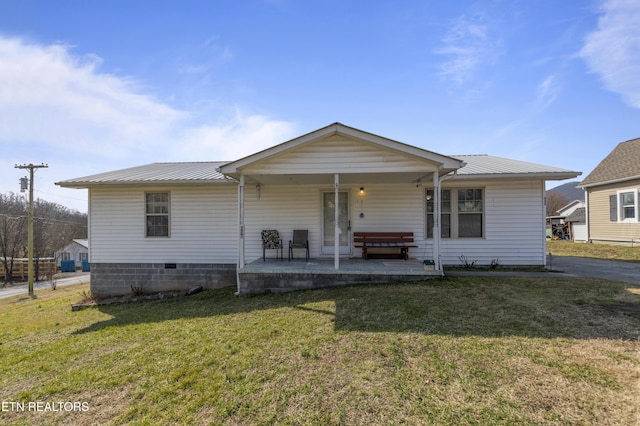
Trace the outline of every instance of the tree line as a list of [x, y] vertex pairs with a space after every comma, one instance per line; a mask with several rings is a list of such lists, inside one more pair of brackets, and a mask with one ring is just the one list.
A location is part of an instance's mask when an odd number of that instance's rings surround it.
[[[35, 276], [39, 278], [38, 260], [44, 258], [53, 258], [55, 252], [63, 247], [74, 239], [87, 239], [87, 231], [88, 215], [68, 208], [59, 204], [36, 198], [34, 202], [34, 256]], [[29, 203], [27, 197], [11, 192], [7, 194], [0, 194], [0, 258], [9, 279], [13, 274], [14, 259], [28, 257], [28, 217]]]

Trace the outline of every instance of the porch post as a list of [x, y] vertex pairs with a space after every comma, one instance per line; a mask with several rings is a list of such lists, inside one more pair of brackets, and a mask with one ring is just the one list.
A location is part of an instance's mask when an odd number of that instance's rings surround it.
[[238, 268], [241, 268], [245, 266], [245, 231], [244, 214], [245, 216], [244, 207], [244, 198], [245, 176], [241, 174], [239, 183], [238, 188], [238, 204], [239, 226], [238, 253]]
[[435, 269], [437, 271], [442, 271], [440, 260], [441, 224], [440, 226], [441, 218], [441, 184], [438, 172], [433, 172], [433, 190], [434, 198], [433, 203], [434, 209], [433, 218], [434, 216], [433, 235], [433, 253]]
[[334, 184], [335, 188], [334, 193], [334, 251], [334, 267], [337, 271], [339, 268], [340, 239], [339, 241], [341, 231], [339, 225], [339, 175], [337, 172], [334, 176]]

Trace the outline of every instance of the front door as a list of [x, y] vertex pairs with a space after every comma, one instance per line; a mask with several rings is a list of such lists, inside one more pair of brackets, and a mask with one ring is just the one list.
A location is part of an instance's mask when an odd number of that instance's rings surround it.
[[[333, 254], [335, 249], [335, 192], [323, 192], [323, 241], [322, 254]], [[338, 193], [339, 213], [338, 223], [341, 231], [339, 238], [340, 254], [351, 254], [350, 240], [349, 217], [349, 195], [346, 191]]]

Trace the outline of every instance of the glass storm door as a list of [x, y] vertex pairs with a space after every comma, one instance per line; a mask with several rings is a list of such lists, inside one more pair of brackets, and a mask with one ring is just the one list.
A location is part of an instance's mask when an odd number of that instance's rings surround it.
[[[335, 246], [335, 192], [323, 192], [323, 246], [322, 250], [323, 254], [333, 254]], [[348, 192], [338, 192], [339, 213], [339, 217], [338, 221], [341, 232], [339, 236], [340, 254], [350, 254], [349, 206], [349, 197]]]

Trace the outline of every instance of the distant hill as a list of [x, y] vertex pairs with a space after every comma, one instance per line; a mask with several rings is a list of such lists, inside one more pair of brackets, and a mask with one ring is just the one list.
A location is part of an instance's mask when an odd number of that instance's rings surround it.
[[584, 191], [580, 188], [575, 187], [581, 182], [579, 181], [571, 181], [548, 190], [545, 192], [553, 191], [562, 194], [567, 200], [569, 202], [576, 200], [584, 200]]

